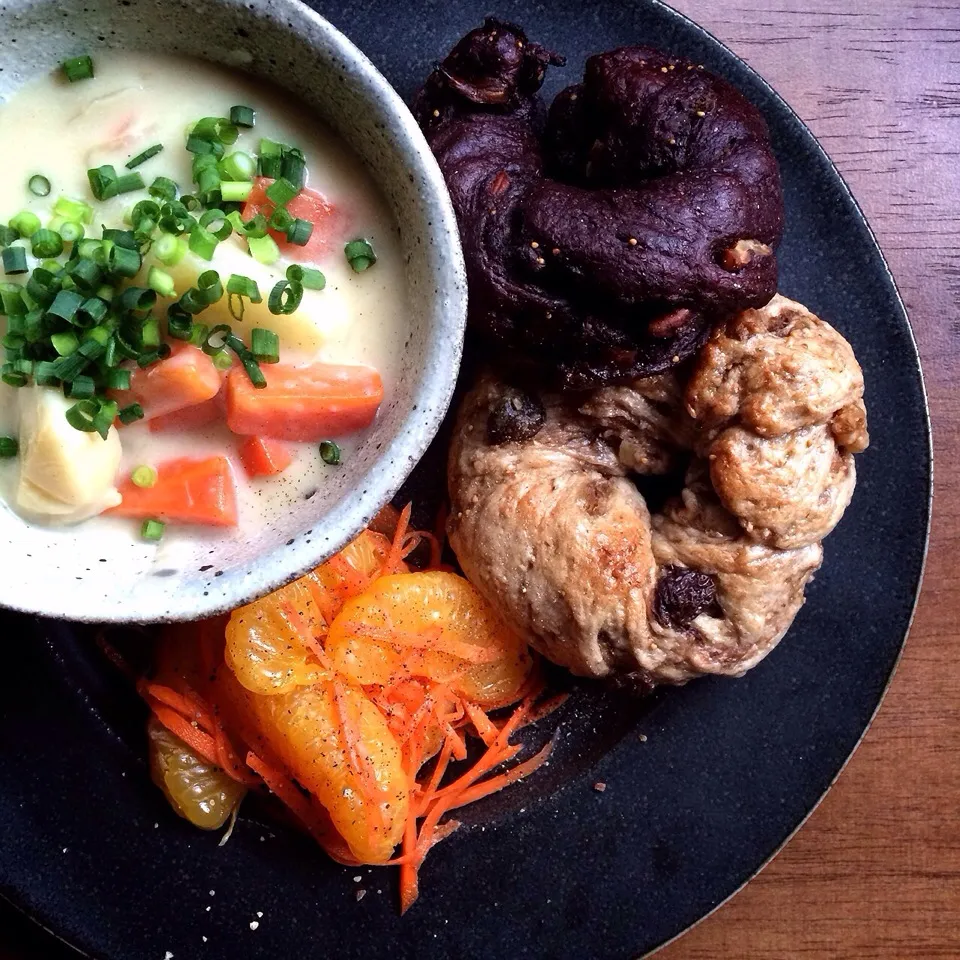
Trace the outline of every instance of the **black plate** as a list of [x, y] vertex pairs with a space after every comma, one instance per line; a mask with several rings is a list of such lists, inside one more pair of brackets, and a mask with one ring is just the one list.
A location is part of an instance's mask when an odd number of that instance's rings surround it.
[[[782, 289], [834, 323], [851, 339], [865, 371], [873, 444], [859, 460], [860, 482], [851, 508], [826, 545], [826, 561], [789, 636], [771, 656], [743, 680], [704, 680], [639, 701], [596, 689], [578, 692], [558, 715], [564, 731], [554, 762], [538, 776], [477, 808], [474, 829], [463, 831], [433, 851], [422, 873], [421, 900], [403, 920], [397, 915], [395, 878], [386, 871], [339, 869], [295, 834], [244, 817], [225, 848], [176, 819], [146, 780], [137, 714], [73, 628], [6, 617], [0, 623], [6, 657], [0, 688], [0, 892], [62, 937], [89, 954], [114, 960], [244, 956], [442, 958], [597, 958], [637, 956], [665, 942], [714, 908], [754, 874], [809, 814], [857, 744], [881, 699], [909, 626], [923, 565], [931, 488], [928, 418], [916, 350], [901, 302], [869, 228], [830, 161], [795, 115], [749, 68], [696, 26], [659, 4], [566, 0], [546, 6], [528, 0], [499, 0], [497, 14], [524, 24], [533, 38], [568, 55], [569, 67], [551, 74], [548, 94], [579, 73], [586, 54], [632, 41], [654, 44], [703, 62], [735, 82], [766, 112], [783, 170], [789, 228], [782, 249]], [[490, 12], [488, 2], [322, 2], [316, 5], [360, 45], [406, 97], [457, 37]]]

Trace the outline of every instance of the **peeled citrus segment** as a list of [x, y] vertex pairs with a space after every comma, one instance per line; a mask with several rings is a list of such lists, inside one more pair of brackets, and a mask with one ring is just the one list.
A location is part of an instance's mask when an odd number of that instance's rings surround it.
[[245, 795], [246, 789], [231, 778], [220, 768], [199, 757], [185, 744], [166, 729], [154, 716], [148, 722], [149, 759], [152, 780], [163, 792], [173, 808], [178, 814], [202, 829], [213, 830], [222, 826]]
[[311, 575], [324, 595], [318, 599], [325, 616], [331, 622], [347, 600], [364, 592], [378, 574], [390, 551], [391, 541], [384, 535], [367, 530], [361, 533], [357, 538], [315, 570]]
[[216, 681], [218, 705], [245, 715], [246, 720], [256, 728], [257, 738], [251, 738], [254, 751], [266, 746], [268, 753], [284, 764], [290, 774], [321, 803], [356, 859], [374, 864], [388, 859], [401, 839], [409, 804], [409, 783], [401, 761], [401, 751], [382, 714], [361, 691], [345, 683], [331, 680], [272, 696], [253, 694], [238, 685], [228, 671]]
[[366, 592], [346, 603], [331, 625], [326, 642], [327, 655], [336, 669], [360, 685], [388, 685], [408, 676], [421, 676], [445, 685], [474, 702], [489, 707], [512, 702], [529, 673], [532, 662], [527, 646], [499, 617], [467, 580], [449, 572], [423, 572], [393, 575], [376, 580]]
[[265, 597], [234, 611], [226, 628], [225, 660], [242, 685], [253, 692], [267, 695], [285, 693], [298, 687], [313, 684], [325, 677], [326, 672], [318, 661], [319, 644], [328, 629], [315, 597], [316, 585], [308, 575]]

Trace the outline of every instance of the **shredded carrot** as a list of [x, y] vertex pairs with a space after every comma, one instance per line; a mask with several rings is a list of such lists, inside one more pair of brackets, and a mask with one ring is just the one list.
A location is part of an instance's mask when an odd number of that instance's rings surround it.
[[460, 793], [455, 803], [447, 806], [448, 810], [456, 809], [474, 802], [500, 790], [509, 785], [527, 776], [543, 765], [551, 754], [555, 741], [551, 739], [537, 754], [527, 760], [520, 763], [503, 773], [488, 779]]
[[212, 765], [218, 765], [216, 746], [213, 738], [201, 730], [175, 710], [158, 702], [151, 705], [152, 711], [158, 720], [167, 730], [186, 744], [193, 752]]
[[402, 551], [406, 533], [412, 511], [412, 503], [408, 503], [400, 513], [390, 549], [378, 575], [383, 576], [397, 572], [402, 558]]
[[491, 747], [499, 733], [499, 729], [479, 707], [468, 701], [464, 701], [464, 707], [470, 720], [479, 736], [487, 747]]
[[97, 633], [95, 640], [98, 647], [111, 663], [129, 679], [136, 679], [137, 673], [122, 654], [106, 639], [105, 632], [102, 630]]
[[290, 601], [284, 601], [281, 606], [289, 621], [296, 631], [298, 636], [323, 668], [332, 672], [333, 668], [319, 639], [314, 635], [302, 616]]

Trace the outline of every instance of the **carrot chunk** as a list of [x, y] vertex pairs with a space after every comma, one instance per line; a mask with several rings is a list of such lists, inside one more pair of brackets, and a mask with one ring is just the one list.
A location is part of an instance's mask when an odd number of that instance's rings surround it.
[[239, 456], [245, 470], [250, 477], [270, 476], [283, 472], [292, 462], [293, 456], [289, 448], [284, 442], [265, 437], [251, 436], [244, 440], [239, 447]]
[[138, 487], [128, 478], [118, 486], [123, 501], [110, 512], [127, 517], [156, 519], [164, 521], [224, 527], [237, 525], [237, 505], [234, 481], [229, 462], [225, 457], [215, 456], [204, 459], [181, 458], [164, 462], [157, 467], [158, 478], [155, 485], [148, 488]]
[[315, 363], [303, 368], [280, 364], [273, 365], [266, 371], [267, 387], [256, 389], [243, 369], [232, 369], [226, 380], [227, 424], [234, 433], [294, 441], [316, 441], [353, 432], [369, 425], [373, 420], [383, 398], [383, 387], [379, 373], [370, 367]]
[[221, 376], [212, 359], [195, 346], [185, 345], [177, 347], [169, 357], [143, 369], [138, 368], [132, 371], [130, 390], [114, 392], [113, 396], [121, 408], [135, 402], [143, 407], [146, 420], [162, 417], [191, 406], [203, 403], [216, 397], [221, 388]]

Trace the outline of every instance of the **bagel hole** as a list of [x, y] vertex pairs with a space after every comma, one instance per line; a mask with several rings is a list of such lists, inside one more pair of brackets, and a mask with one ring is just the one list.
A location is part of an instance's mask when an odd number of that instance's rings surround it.
[[650, 513], [654, 514], [662, 511], [668, 502], [680, 495], [685, 485], [685, 478], [689, 462], [689, 456], [679, 457], [672, 469], [665, 473], [657, 474], [631, 474], [631, 480], [643, 498]]

